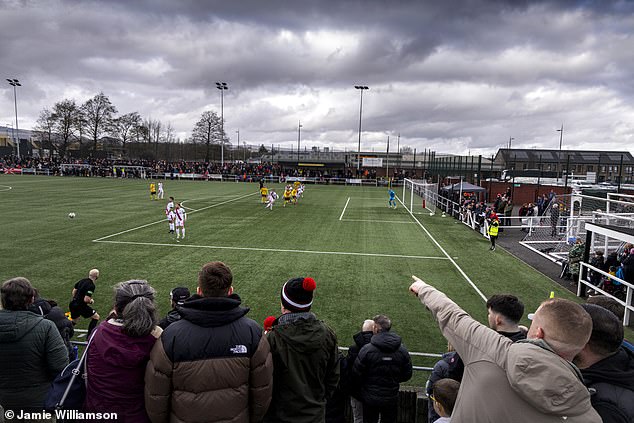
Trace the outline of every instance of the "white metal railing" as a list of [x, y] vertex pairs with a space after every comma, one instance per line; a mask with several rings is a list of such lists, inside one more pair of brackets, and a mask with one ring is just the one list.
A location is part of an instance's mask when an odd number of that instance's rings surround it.
[[[625, 307], [625, 311], [623, 320], [623, 324], [627, 326], [629, 325], [632, 312], [634, 312], [634, 302], [632, 301], [634, 297], [634, 285], [585, 262], [581, 261], [580, 264], [580, 269], [577, 290], [577, 296], [581, 296], [582, 292], [582, 285], [586, 286], [586, 287], [598, 292], [615, 300]], [[584, 279], [580, 276], [584, 273], [581, 269], [585, 268], [594, 271], [623, 286], [626, 288], [626, 292], [625, 301], [607, 292], [599, 286], [595, 286], [590, 282]]]

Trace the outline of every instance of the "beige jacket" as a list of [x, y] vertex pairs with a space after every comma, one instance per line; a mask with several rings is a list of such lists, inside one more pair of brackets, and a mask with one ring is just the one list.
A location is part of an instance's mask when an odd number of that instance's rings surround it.
[[552, 422], [581, 423], [600, 423], [601, 419], [591, 406], [589, 392], [583, 384], [578, 371], [571, 363], [555, 354], [545, 342], [537, 340], [514, 343], [509, 339], [476, 321], [444, 294], [432, 287], [426, 286], [419, 291], [420, 301], [429, 308], [437, 320], [444, 337], [453, 345], [465, 364], [464, 374], [454, 411], [451, 419], [452, 423], [548, 423]]

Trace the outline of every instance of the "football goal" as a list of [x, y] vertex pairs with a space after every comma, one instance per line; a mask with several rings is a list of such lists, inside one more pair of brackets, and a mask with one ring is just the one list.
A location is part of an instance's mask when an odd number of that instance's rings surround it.
[[428, 183], [422, 180], [416, 180], [404, 179], [402, 201], [407, 210], [413, 214], [420, 214], [428, 212], [432, 214], [436, 213], [436, 208], [438, 200], [438, 183]]

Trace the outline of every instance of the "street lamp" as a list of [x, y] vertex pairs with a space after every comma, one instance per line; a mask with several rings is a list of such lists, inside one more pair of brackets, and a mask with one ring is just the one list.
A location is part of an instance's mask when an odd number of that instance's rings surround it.
[[300, 146], [301, 132], [302, 124], [301, 126], [301, 121], [298, 121], [298, 141], [297, 160], [299, 165], [300, 157]]
[[515, 139], [513, 137], [509, 137], [508, 149], [510, 150], [511, 149], [512, 141], [513, 140]]
[[7, 79], [7, 80], [12, 87], [13, 85], [14, 95], [15, 118], [16, 123], [15, 127], [16, 131], [15, 130], [17, 137], [17, 157], [20, 158], [20, 145], [19, 134], [18, 119], [17, 102], [17, 98], [16, 87], [21, 86], [19, 80], [14, 78], [15, 79]]
[[[237, 138], [237, 148], [239, 152], [240, 142], [240, 130], [238, 130], [240, 129], [236, 130]], [[232, 156], [233, 158], [233, 155]]]
[[224, 167], [224, 117], [223, 113], [224, 105], [224, 91], [229, 89], [227, 83], [223, 82], [216, 82], [216, 88], [221, 91], [221, 167]]
[[359, 85], [355, 85], [354, 88], [360, 90], [360, 107], [359, 118], [358, 141], [358, 146], [357, 169], [357, 174], [359, 173], [360, 167], [360, 154], [361, 132], [362, 114], [363, 94], [364, 90], [368, 90], [370, 88], [367, 86]]
[[[558, 160], [557, 165], [558, 163], [557, 170], [557, 182], [559, 182], [559, 175], [560, 175], [559, 171], [561, 156], [562, 144], [564, 128], [563, 123], [562, 124], [561, 129], [556, 130], [556, 132], [560, 132], [560, 138], [559, 147]], [[562, 171], [563, 173], [563, 168]]]

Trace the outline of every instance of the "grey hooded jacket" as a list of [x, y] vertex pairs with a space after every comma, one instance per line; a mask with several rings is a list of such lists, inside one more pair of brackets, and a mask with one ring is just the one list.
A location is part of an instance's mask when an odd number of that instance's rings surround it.
[[591, 405], [589, 392], [582, 382], [579, 372], [573, 364], [555, 354], [544, 341], [525, 341], [515, 343], [472, 318], [444, 294], [432, 287], [426, 286], [419, 291], [419, 300], [427, 306], [438, 321], [441, 330], [446, 339], [453, 345], [465, 364], [464, 374], [457, 400], [451, 419], [452, 423], [498, 423], [502, 422], [525, 423], [548, 423], [552, 422], [581, 423], [600, 423], [601, 419]]

